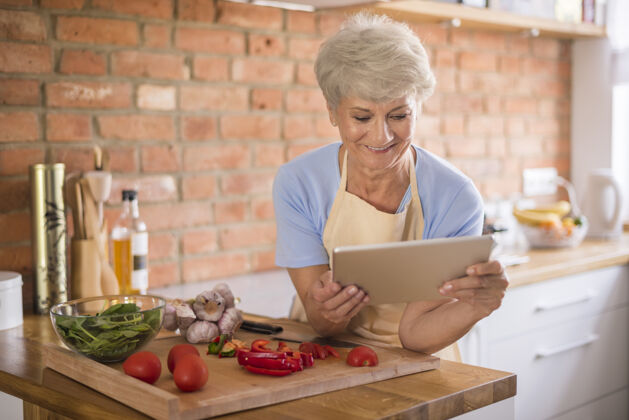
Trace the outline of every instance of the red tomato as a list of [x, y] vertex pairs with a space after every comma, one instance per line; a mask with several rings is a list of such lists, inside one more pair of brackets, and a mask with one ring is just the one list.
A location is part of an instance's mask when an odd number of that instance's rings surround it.
[[357, 367], [364, 366], [376, 366], [378, 363], [378, 358], [376, 353], [371, 348], [364, 346], [359, 346], [352, 349], [349, 353], [347, 357], [347, 364]]
[[173, 375], [175, 384], [181, 391], [188, 392], [196, 391], [204, 386], [208, 379], [208, 370], [205, 363], [200, 356], [192, 354], [187, 354], [178, 359]]
[[169, 352], [167, 362], [168, 368], [171, 373], [173, 373], [178, 360], [183, 356], [187, 354], [195, 354], [200, 357], [200, 355], [196, 347], [190, 344], [179, 344], [174, 346], [173, 346]]
[[122, 366], [126, 374], [151, 384], [155, 383], [160, 376], [161, 372], [161, 363], [158, 357], [154, 353], [146, 351], [142, 351], [133, 354], [126, 359]]

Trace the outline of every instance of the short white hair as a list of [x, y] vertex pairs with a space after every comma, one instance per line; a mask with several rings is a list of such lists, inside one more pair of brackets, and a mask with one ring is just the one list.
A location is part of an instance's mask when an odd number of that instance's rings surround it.
[[337, 33], [324, 42], [321, 47], [315, 63], [315, 71], [319, 85], [327, 102], [335, 110], [342, 98], [351, 96], [375, 102], [387, 102], [404, 96], [413, 95], [418, 101], [422, 102], [432, 95], [436, 82], [430, 67], [428, 56], [419, 39], [406, 24], [393, 21], [389, 17], [362, 12], [348, 18]]

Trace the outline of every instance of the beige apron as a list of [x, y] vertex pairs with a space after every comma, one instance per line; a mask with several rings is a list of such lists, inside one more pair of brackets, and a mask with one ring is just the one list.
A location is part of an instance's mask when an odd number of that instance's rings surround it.
[[[422, 240], [424, 224], [421, 202], [418, 192], [415, 165], [411, 163], [410, 172], [411, 200], [400, 213], [392, 214], [380, 211], [362, 199], [346, 191], [347, 187], [347, 151], [345, 151], [343, 161], [340, 184], [323, 232], [323, 244], [330, 257], [335, 246], [354, 245], [413, 240]], [[371, 305], [364, 308], [353, 318], [348, 326], [348, 330], [360, 336], [376, 341], [401, 346], [398, 334], [398, 326], [406, 304], [389, 304]], [[456, 343], [436, 353], [439, 357], [450, 360], [461, 361]], [[291, 311], [291, 318], [307, 322], [306, 315], [300, 300], [297, 296]]]

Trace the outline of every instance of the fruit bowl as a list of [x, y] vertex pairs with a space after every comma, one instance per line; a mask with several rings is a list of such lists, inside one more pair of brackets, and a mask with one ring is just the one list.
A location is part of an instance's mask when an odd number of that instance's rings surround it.
[[582, 216], [576, 220], [571, 218], [564, 218], [561, 223], [533, 225], [525, 223], [519, 224], [529, 244], [533, 248], [551, 248], [574, 247], [578, 246], [586, 236], [588, 228], [588, 223], [586, 217]]
[[77, 299], [55, 305], [50, 309], [50, 315], [54, 330], [59, 338], [67, 347], [76, 352], [97, 361], [106, 363], [122, 361], [152, 340], [161, 328], [166, 301], [162, 298], [156, 296], [140, 295], [116, 295]]

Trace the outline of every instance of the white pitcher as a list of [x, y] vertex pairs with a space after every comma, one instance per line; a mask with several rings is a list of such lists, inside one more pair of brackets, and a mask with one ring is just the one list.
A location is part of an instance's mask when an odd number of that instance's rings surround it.
[[604, 168], [592, 170], [589, 175], [587, 183], [586, 192], [581, 208], [583, 212], [588, 219], [589, 223], [588, 237], [599, 238], [614, 238], [620, 236], [622, 232], [621, 214], [622, 204], [623, 200], [620, 187], [613, 175], [612, 170]]

